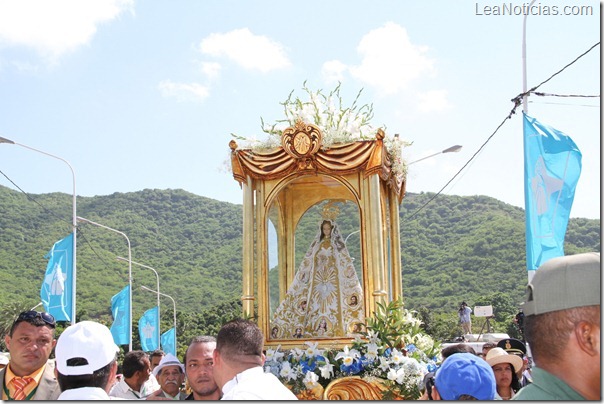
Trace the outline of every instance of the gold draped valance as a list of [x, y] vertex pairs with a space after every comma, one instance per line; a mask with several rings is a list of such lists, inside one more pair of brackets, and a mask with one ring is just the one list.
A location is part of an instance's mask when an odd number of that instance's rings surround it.
[[246, 182], [248, 177], [255, 180], [271, 180], [285, 177], [295, 172], [299, 174], [305, 172], [316, 174], [344, 175], [363, 171], [365, 178], [371, 175], [376, 174], [395, 191], [400, 205], [405, 191], [405, 182], [403, 176], [394, 175], [391, 168], [392, 164], [390, 157], [384, 145], [384, 133], [379, 129], [375, 140], [358, 141], [351, 143], [333, 145], [327, 148], [300, 157], [294, 153], [288, 153], [282, 146], [269, 151], [260, 152], [249, 149], [238, 149], [235, 141], [230, 141], [232, 170], [234, 178], [241, 184]]

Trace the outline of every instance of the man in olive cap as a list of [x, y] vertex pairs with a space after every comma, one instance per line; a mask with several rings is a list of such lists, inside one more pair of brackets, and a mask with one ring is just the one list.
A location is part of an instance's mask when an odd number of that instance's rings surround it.
[[532, 370], [533, 382], [522, 389], [514, 396], [513, 400], [601, 400], [600, 310], [600, 253], [585, 253], [550, 259], [540, 267], [527, 287], [524, 306], [526, 339], [530, 347], [536, 365]]

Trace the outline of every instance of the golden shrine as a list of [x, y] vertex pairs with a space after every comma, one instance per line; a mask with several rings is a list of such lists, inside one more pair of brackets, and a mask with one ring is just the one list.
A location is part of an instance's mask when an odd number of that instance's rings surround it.
[[[405, 192], [405, 175], [394, 173], [392, 157], [384, 145], [384, 132], [379, 128], [374, 140], [362, 140], [323, 147], [321, 130], [316, 126], [298, 120], [295, 125], [284, 130], [281, 137], [281, 146], [265, 151], [239, 148], [234, 140], [230, 142], [232, 171], [243, 190], [243, 287], [242, 296], [244, 316], [257, 316], [259, 325], [266, 337], [266, 344], [293, 347], [301, 345], [302, 331], [296, 330], [296, 337], [292, 336], [293, 331], [271, 327], [275, 313], [297, 282], [305, 281], [303, 256], [308, 246], [308, 223], [320, 223], [322, 218], [332, 220], [339, 213], [340, 241], [336, 248], [343, 250], [340, 261], [349, 256], [349, 265], [356, 271], [362, 291], [343, 303], [348, 306], [357, 305], [357, 296], [366, 316], [374, 312], [377, 302], [389, 302], [402, 296], [399, 215], [399, 207]], [[350, 342], [356, 331], [356, 324], [345, 324], [344, 328], [331, 334], [313, 333], [313, 328], [307, 327], [303, 341], [317, 341], [340, 347]], [[304, 299], [301, 311], [315, 302]], [[350, 289], [340, 282], [342, 294]], [[342, 239], [347, 248], [341, 248]]]

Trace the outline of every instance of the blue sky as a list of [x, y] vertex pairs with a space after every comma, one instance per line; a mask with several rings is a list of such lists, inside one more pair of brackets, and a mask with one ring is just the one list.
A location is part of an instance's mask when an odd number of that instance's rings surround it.
[[[112, 0], [64, 1], [0, 0], [0, 136], [66, 158], [75, 169], [78, 195], [89, 196], [153, 189], [180, 189], [226, 202], [241, 203], [243, 193], [226, 168], [231, 134], [262, 138], [260, 116], [270, 123], [285, 118], [280, 104], [293, 89], [301, 98], [303, 81], [312, 89], [332, 90], [340, 80], [345, 105], [349, 105], [362, 87], [361, 103], [374, 103], [373, 126], [385, 126], [387, 135], [397, 134], [414, 144], [403, 151], [410, 162], [457, 144], [464, 145], [459, 153], [443, 154], [409, 166], [407, 192], [437, 192], [466, 163], [512, 110], [512, 98], [522, 92], [522, 15], [490, 15], [486, 10], [507, 5], [521, 7], [529, 2], [463, 1], [290, 1]], [[600, 7], [598, 1], [536, 1], [537, 10], [527, 18], [528, 88], [545, 80], [601, 40]], [[600, 218], [601, 151], [600, 98], [529, 97], [528, 114], [570, 135], [583, 153], [583, 170], [576, 193], [571, 217]], [[444, 193], [458, 195], [487, 195], [519, 207], [524, 207], [521, 107]], [[0, 170], [28, 193], [72, 192], [71, 174], [64, 163], [20, 147], [2, 144], [0, 148]], [[538, 89], [545, 93], [591, 95], [600, 94], [600, 46]], [[556, 6], [560, 14], [569, 6], [591, 6], [592, 15], [544, 15], [546, 6]], [[4, 176], [0, 176], [0, 185], [15, 188]]]

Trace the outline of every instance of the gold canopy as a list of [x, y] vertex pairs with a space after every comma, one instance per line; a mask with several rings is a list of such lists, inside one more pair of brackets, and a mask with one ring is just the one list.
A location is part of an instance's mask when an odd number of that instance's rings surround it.
[[[248, 177], [254, 180], [271, 180], [283, 178], [293, 173], [300, 174], [326, 174], [339, 176], [359, 172], [363, 172], [365, 179], [371, 175], [376, 174], [393, 189], [398, 198], [398, 203], [401, 204], [405, 191], [405, 180], [402, 175], [398, 176], [393, 173], [391, 168], [392, 163], [383, 141], [386, 134], [379, 128], [375, 140], [358, 141], [351, 143], [334, 145], [324, 149], [320, 149], [321, 132], [315, 125], [299, 122], [295, 126], [285, 130], [282, 139], [282, 147], [267, 151], [260, 152], [247, 149], [237, 150], [237, 145], [235, 141], [230, 141], [232, 169], [234, 178], [241, 184], [246, 182]], [[296, 140], [300, 144], [296, 150]], [[303, 135], [307, 138], [300, 140]]]

